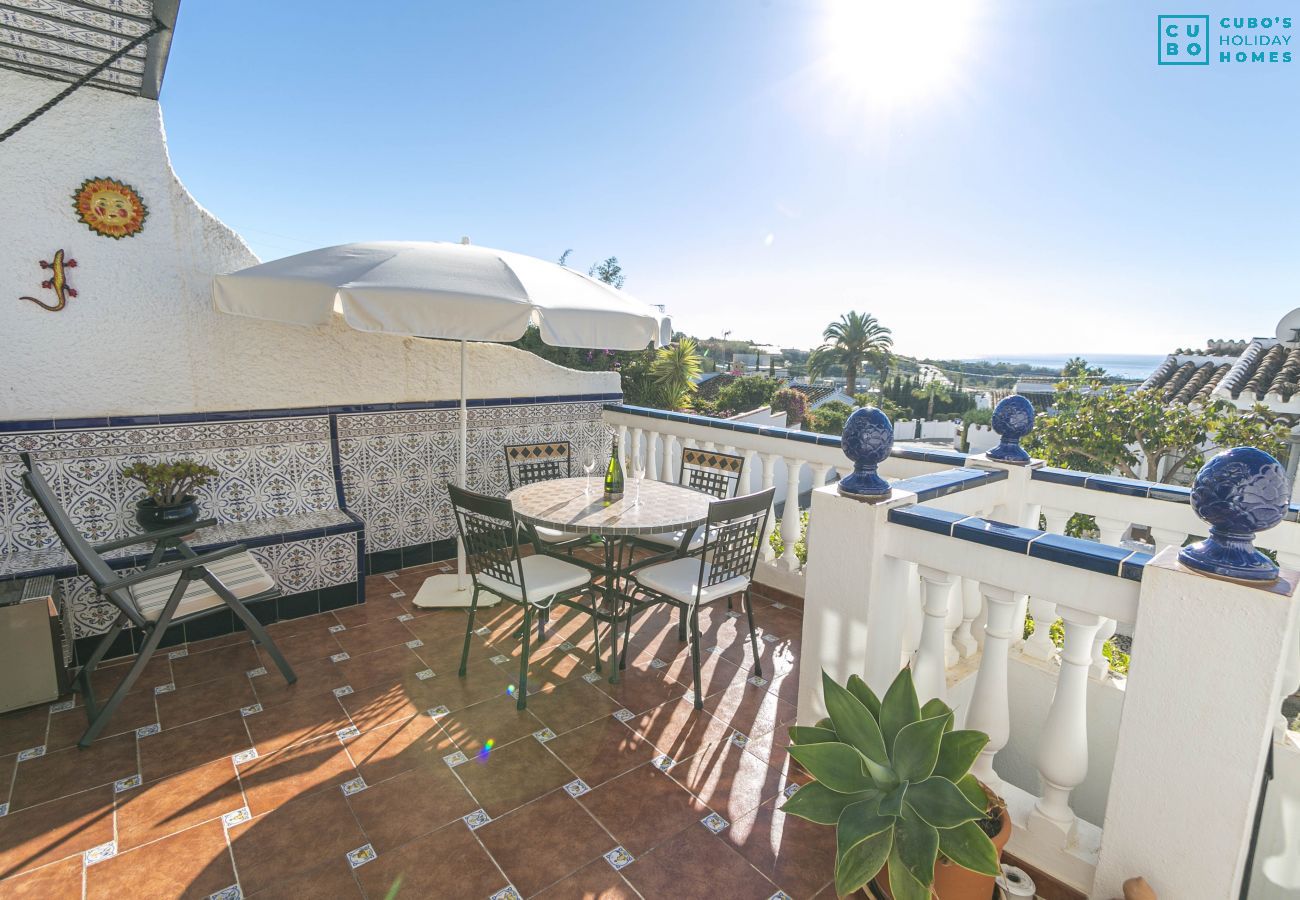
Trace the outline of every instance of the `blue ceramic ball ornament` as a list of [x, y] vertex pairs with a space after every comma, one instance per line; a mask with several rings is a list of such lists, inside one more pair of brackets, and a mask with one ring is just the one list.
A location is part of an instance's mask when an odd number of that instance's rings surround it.
[[841, 444], [843, 451], [854, 464], [854, 471], [839, 482], [838, 491], [843, 495], [857, 498], [876, 499], [889, 496], [891, 489], [889, 483], [877, 473], [878, 466], [889, 457], [893, 445], [894, 431], [892, 423], [882, 411], [873, 407], [864, 407], [856, 410], [849, 416], [842, 435]]
[[1204, 466], [1196, 476], [1191, 496], [1191, 504], [1195, 513], [1211, 527], [1208, 539], [1180, 550], [1180, 562], [1192, 569], [1229, 579], [1257, 582], [1270, 582], [1278, 579], [1279, 567], [1253, 546], [1255, 533], [1274, 527], [1285, 517], [1290, 499], [1290, 487], [1284, 467], [1271, 455], [1255, 448], [1239, 447], [1220, 454]]
[[1029, 455], [1020, 445], [1020, 441], [1031, 432], [1034, 424], [1035, 412], [1029, 400], [1020, 395], [1012, 395], [1003, 399], [996, 407], [992, 417], [992, 427], [1001, 439], [999, 446], [987, 452], [988, 458], [1011, 463], [1027, 463], [1031, 459]]

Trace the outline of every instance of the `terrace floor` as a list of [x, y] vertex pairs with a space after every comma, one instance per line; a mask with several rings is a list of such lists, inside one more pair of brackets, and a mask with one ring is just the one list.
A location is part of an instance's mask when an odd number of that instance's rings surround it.
[[[32, 709], [0, 717], [0, 803], [0, 897], [126, 897], [714, 897], [720, 889], [736, 897], [832, 897], [833, 830], [781, 815], [776, 803], [796, 779], [784, 751], [785, 728], [795, 715], [801, 615], [795, 599], [755, 595], [764, 680], [750, 679], [753, 659], [743, 618], [729, 617], [724, 603], [703, 616], [705, 711], [695, 711], [689, 699], [690, 654], [665, 610], [648, 612], [635, 626], [622, 684], [594, 676], [590, 620], [570, 611], [556, 617], [532, 660], [527, 711], [515, 711], [520, 614], [511, 604], [480, 611], [466, 679], [456, 675], [465, 627], [463, 610], [421, 611], [409, 602], [436, 565], [369, 578], [365, 605], [276, 624], [270, 630], [296, 669], [299, 681], [289, 687], [243, 632], [159, 653], [100, 740], [84, 752], [74, 746], [86, 724], [83, 710]], [[103, 671], [103, 690], [116, 681], [112, 666]], [[45, 747], [34, 759], [21, 751]]]

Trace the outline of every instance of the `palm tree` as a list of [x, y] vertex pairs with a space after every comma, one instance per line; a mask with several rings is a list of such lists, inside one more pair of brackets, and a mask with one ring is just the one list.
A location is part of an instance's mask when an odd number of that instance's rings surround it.
[[928, 399], [926, 420], [933, 420], [935, 399], [947, 402], [951, 400], [951, 395], [946, 386], [937, 378], [932, 378], [913, 391], [913, 396], [919, 399]]
[[829, 370], [837, 363], [836, 353], [833, 348], [823, 347], [813, 348], [809, 355], [806, 364], [808, 384], [814, 384], [821, 378], [828, 374]]
[[695, 341], [691, 338], [683, 337], [674, 343], [657, 351], [650, 367], [651, 380], [658, 389], [662, 400], [669, 409], [689, 409], [691, 395], [696, 389], [695, 379], [701, 374], [702, 362]]
[[833, 352], [837, 360], [845, 366], [847, 383], [846, 392], [851, 396], [856, 393], [856, 380], [863, 362], [869, 354], [889, 350], [892, 346], [891, 330], [881, 325], [875, 317], [869, 314], [852, 311], [828, 325], [823, 334], [826, 344], [822, 347]]

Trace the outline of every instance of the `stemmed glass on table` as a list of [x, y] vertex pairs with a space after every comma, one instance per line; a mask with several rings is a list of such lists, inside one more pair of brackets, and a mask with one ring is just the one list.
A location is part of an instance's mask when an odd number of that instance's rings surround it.
[[641, 486], [641, 484], [645, 476], [646, 467], [644, 453], [638, 448], [633, 455], [632, 464], [632, 475], [635, 488], [634, 499], [634, 505], [638, 505]]
[[596, 465], [596, 460], [593, 450], [587, 450], [583, 459], [583, 469], [586, 475], [586, 483], [584, 493], [589, 495], [591, 487], [591, 477]]

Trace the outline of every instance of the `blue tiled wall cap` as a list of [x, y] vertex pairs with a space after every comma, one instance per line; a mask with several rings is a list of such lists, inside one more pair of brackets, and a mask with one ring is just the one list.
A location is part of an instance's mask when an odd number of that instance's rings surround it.
[[1247, 581], [1270, 582], [1278, 578], [1278, 566], [1253, 546], [1255, 533], [1274, 527], [1283, 519], [1288, 509], [1290, 489], [1285, 470], [1273, 456], [1256, 448], [1238, 447], [1221, 454], [1204, 466], [1196, 476], [1191, 496], [1191, 504], [1195, 513], [1210, 526], [1210, 536], [1205, 540], [1183, 549], [1179, 560], [1189, 568], [1221, 577]]
[[1035, 412], [1029, 400], [1020, 395], [1011, 395], [999, 402], [992, 416], [992, 427], [999, 435], [1001, 439], [999, 446], [987, 452], [988, 458], [1006, 462], [1025, 463], [1030, 461], [1030, 456], [1020, 445], [1020, 441], [1031, 432], [1034, 424]]
[[881, 411], [873, 407], [864, 407], [856, 410], [848, 418], [841, 439], [841, 446], [846, 456], [854, 462], [854, 471], [838, 483], [838, 491], [846, 496], [876, 498], [890, 495], [891, 490], [889, 483], [878, 474], [877, 469], [880, 463], [889, 457], [893, 444], [894, 430], [890, 419]]

